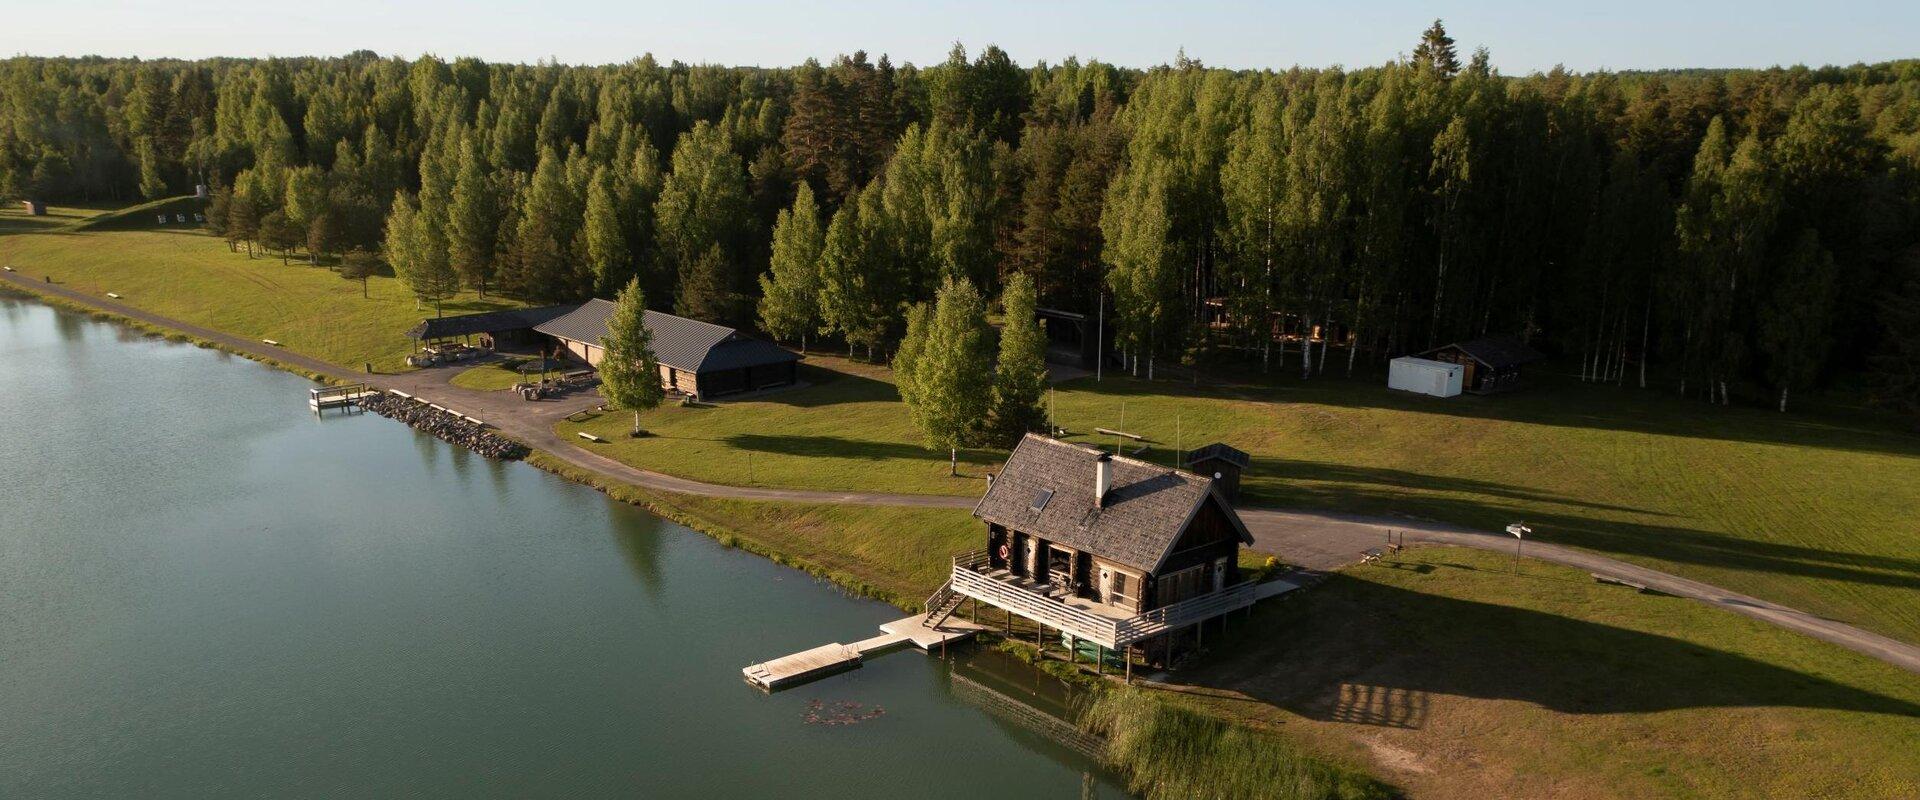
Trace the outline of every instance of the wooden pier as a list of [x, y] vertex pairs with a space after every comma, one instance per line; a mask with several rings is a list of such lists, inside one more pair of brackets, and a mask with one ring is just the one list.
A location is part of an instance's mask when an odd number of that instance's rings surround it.
[[986, 626], [950, 617], [930, 626], [926, 614], [916, 614], [880, 626], [882, 634], [850, 644], [833, 643], [745, 667], [741, 672], [749, 684], [769, 692], [791, 687], [860, 667], [866, 658], [883, 654], [911, 645], [927, 652], [944, 649], [945, 645], [971, 638]]
[[364, 384], [354, 384], [350, 385], [321, 387], [310, 389], [309, 406], [315, 412], [328, 408], [347, 406], [354, 404], [363, 397], [378, 393], [376, 390]]

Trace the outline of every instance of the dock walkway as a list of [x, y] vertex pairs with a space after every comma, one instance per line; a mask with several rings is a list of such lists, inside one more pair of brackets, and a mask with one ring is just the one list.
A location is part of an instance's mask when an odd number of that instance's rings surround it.
[[861, 666], [866, 658], [881, 655], [910, 645], [929, 652], [946, 644], [971, 638], [986, 628], [982, 625], [950, 617], [935, 627], [925, 625], [925, 614], [915, 614], [880, 626], [881, 634], [852, 644], [832, 643], [745, 667], [741, 672], [748, 683], [767, 691], [774, 691], [809, 682]]

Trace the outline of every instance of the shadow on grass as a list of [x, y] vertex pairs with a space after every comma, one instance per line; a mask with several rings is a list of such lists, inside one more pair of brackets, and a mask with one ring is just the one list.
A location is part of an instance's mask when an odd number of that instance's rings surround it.
[[[1199, 687], [1235, 692], [1316, 720], [1405, 728], [1423, 727], [1433, 695], [1525, 702], [1567, 714], [1620, 714], [1717, 707], [1800, 707], [1920, 718], [1919, 704], [1700, 644], [1524, 608], [1438, 596], [1337, 574], [1308, 594], [1291, 602], [1259, 608], [1251, 622], [1232, 627], [1214, 652], [1230, 654], [1196, 668], [1181, 679]], [[1459, 567], [1438, 564], [1440, 580]], [[1678, 598], [1647, 601], [1686, 603]]]
[[[720, 439], [732, 448], [800, 457], [825, 457], [872, 461], [893, 460], [944, 460], [945, 452], [908, 444], [853, 439], [835, 436], [772, 435], [754, 434], [732, 434]], [[996, 465], [1004, 458], [1000, 454], [962, 449], [959, 454], [962, 465]]]
[[1326, 375], [1302, 382], [1295, 373], [1277, 370], [1267, 377], [1245, 372], [1223, 380], [1218, 374], [1203, 378], [1197, 386], [1185, 381], [1148, 381], [1110, 375], [1104, 381], [1082, 378], [1062, 383], [1061, 388], [1115, 397], [1182, 395], [1254, 402], [1319, 404], [1337, 407], [1392, 410], [1464, 419], [1481, 419], [1548, 426], [1619, 431], [1688, 438], [1788, 445], [1920, 456], [1920, 436], [1887, 415], [1870, 413], [1782, 413], [1756, 407], [1719, 408], [1682, 398], [1666, 390], [1594, 385], [1557, 375], [1536, 375], [1529, 387], [1502, 395], [1435, 398], [1386, 389], [1383, 374], [1365, 372], [1349, 378]]
[[1314, 481], [1357, 486], [1378, 486], [1427, 491], [1468, 493], [1516, 501], [1547, 503], [1593, 510], [1621, 512], [1664, 517], [1672, 515], [1647, 509], [1595, 502], [1480, 480], [1419, 473], [1402, 470], [1366, 467], [1317, 461], [1299, 461], [1259, 457], [1254, 460], [1245, 477], [1258, 493], [1261, 484], [1279, 485], [1283, 482]]
[[894, 386], [878, 379], [815, 365], [803, 363], [798, 367], [798, 379], [809, 385], [788, 391], [772, 393], [754, 401], [799, 408], [817, 408], [852, 402], [898, 402], [899, 396]]

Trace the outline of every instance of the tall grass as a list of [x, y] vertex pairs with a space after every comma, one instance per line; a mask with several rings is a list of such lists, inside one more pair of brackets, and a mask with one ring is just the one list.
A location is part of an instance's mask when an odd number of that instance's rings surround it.
[[1331, 763], [1304, 751], [1277, 736], [1234, 725], [1194, 710], [1173, 705], [1138, 690], [1118, 690], [1105, 693], [1088, 708], [1082, 724], [1109, 741], [1109, 760], [1129, 779], [1130, 789], [1152, 800], [1163, 798], [1270, 798], [1274, 800], [1368, 800], [1394, 797], [1390, 787], [1354, 769]]

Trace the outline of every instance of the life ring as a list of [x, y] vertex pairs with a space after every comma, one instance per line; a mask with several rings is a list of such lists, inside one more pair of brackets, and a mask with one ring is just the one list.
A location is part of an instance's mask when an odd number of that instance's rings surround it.
[[1004, 562], [1008, 561], [1010, 556], [1010, 546], [1004, 542], [999, 546], [998, 553], [1000, 559]]

